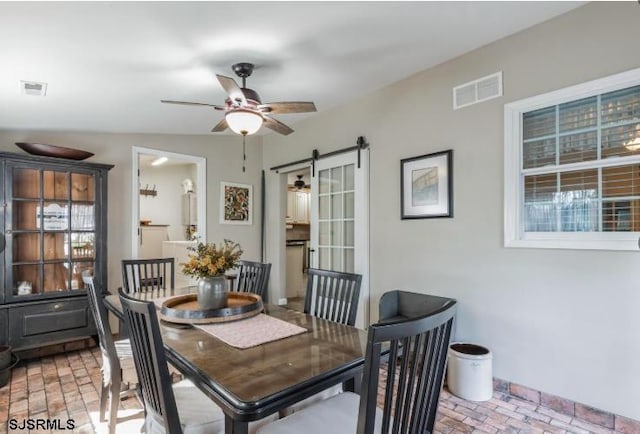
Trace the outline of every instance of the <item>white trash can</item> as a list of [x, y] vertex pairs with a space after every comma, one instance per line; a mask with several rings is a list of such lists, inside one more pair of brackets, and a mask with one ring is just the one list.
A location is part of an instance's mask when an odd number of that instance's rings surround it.
[[474, 401], [486, 401], [491, 399], [493, 391], [492, 358], [492, 352], [487, 348], [479, 345], [467, 343], [454, 343], [450, 345], [448, 352], [449, 359], [448, 363], [447, 382], [448, 387], [451, 393], [463, 399]]

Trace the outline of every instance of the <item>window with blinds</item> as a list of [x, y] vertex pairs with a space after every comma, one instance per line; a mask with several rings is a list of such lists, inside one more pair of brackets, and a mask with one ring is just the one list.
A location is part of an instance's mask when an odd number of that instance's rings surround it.
[[[631, 71], [634, 85], [621, 87], [619, 81], [607, 90], [606, 79], [559, 91], [557, 102], [540, 107], [540, 101], [554, 101], [553, 93], [506, 105], [505, 110], [505, 171], [505, 181], [516, 185], [505, 185], [505, 245], [545, 247], [612, 248], [632, 249], [631, 243], [621, 248], [620, 242], [632, 241], [635, 249], [640, 231], [640, 70]], [[608, 91], [587, 95], [586, 88]], [[603, 247], [596, 244], [600, 241], [614, 241], [618, 247], [610, 243]], [[629, 73], [625, 73], [625, 84], [629, 83]], [[572, 92], [580, 98], [569, 98]], [[533, 241], [529, 245], [520, 241]]]

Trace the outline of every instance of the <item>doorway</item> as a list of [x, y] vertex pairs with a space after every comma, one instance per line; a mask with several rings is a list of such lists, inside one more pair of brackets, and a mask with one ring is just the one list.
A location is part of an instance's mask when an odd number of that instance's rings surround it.
[[[306, 163], [293, 167], [286, 172], [280, 172], [281, 188], [286, 183], [286, 201], [284, 216], [290, 216], [290, 198], [289, 179], [294, 179], [306, 169], [310, 172], [309, 195], [309, 240], [305, 248], [307, 267], [349, 272], [362, 274], [362, 281], [356, 326], [365, 329], [369, 322], [369, 188], [368, 149], [360, 149], [360, 156], [358, 151], [351, 151], [315, 160], [315, 168]], [[305, 288], [294, 303], [290, 303], [292, 292], [285, 283], [289, 270], [288, 255], [284, 251], [279, 256], [285, 264], [284, 274], [279, 280], [285, 289], [285, 298], [278, 301], [282, 304], [287, 303], [292, 308], [302, 310]], [[285, 239], [293, 239], [289, 234], [289, 224], [286, 223], [287, 231]], [[291, 250], [290, 245], [285, 248]]]
[[286, 253], [285, 278], [285, 294], [287, 305], [292, 309], [302, 311], [307, 280], [307, 268], [309, 267], [311, 230], [310, 209], [311, 183], [311, 167], [307, 165], [286, 174], [287, 182], [287, 204], [285, 222], [285, 249]]
[[143, 259], [165, 257], [174, 257], [178, 260], [182, 260], [182, 249], [186, 255], [186, 247], [192, 244], [195, 238], [206, 240], [206, 158], [146, 148], [133, 147], [132, 218], [132, 258]]

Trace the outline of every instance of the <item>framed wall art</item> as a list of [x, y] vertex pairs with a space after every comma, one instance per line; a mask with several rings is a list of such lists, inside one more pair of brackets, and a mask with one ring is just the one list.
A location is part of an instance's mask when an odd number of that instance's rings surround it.
[[241, 184], [228, 182], [221, 182], [220, 201], [220, 224], [227, 224], [252, 225], [252, 208], [253, 204], [252, 185]]
[[452, 150], [438, 152], [401, 160], [401, 219], [407, 219], [453, 217], [453, 177]]

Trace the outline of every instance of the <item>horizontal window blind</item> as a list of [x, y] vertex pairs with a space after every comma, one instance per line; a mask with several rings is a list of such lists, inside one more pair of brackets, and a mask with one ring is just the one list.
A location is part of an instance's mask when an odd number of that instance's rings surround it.
[[640, 231], [640, 146], [633, 146], [631, 142], [640, 137], [640, 85], [522, 113], [521, 126], [521, 157], [522, 223], [524, 232], [621, 232]]

